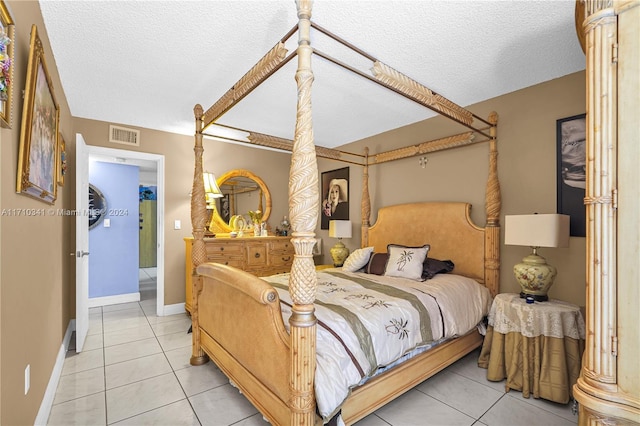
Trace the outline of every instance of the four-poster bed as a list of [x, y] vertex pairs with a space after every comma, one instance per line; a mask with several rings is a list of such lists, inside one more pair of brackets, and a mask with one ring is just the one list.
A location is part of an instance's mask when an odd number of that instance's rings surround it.
[[[312, 253], [318, 221], [320, 200], [316, 157], [329, 158], [363, 166], [362, 223], [362, 247], [372, 247], [374, 252], [385, 253], [389, 243], [413, 247], [429, 245], [429, 257], [452, 260], [455, 264], [454, 273], [480, 287], [490, 297], [499, 291], [499, 238], [500, 192], [497, 174], [496, 113], [484, 120], [396, 71], [311, 22], [311, 1], [299, 0], [297, 4], [299, 22], [283, 40], [298, 32], [297, 52], [287, 56], [281, 41], [206, 112], [196, 104], [195, 164], [191, 205], [193, 233], [192, 262], [194, 270], [191, 306], [193, 329], [192, 365], [199, 365], [211, 358], [230, 379], [272, 424], [312, 425], [321, 421], [316, 411], [315, 375], [316, 371], [317, 330], [316, 307], [318, 280]], [[289, 212], [295, 255], [288, 279], [289, 316], [287, 328], [284, 324], [280, 301], [286, 294], [276, 292], [274, 284], [234, 268], [207, 262], [203, 241], [207, 219], [202, 173], [202, 140], [205, 129], [294, 56], [298, 58], [297, 72], [298, 98], [294, 141], [251, 132], [246, 143], [291, 150], [292, 154], [289, 182]], [[382, 153], [357, 155], [315, 146], [311, 116], [312, 53], [373, 81], [468, 128], [464, 133]], [[484, 141], [489, 143], [489, 173], [486, 194], [486, 226], [479, 227], [472, 223], [469, 215], [471, 206], [466, 203], [415, 203], [379, 209], [377, 223], [370, 227], [371, 206], [368, 192], [368, 167], [389, 161]], [[483, 338], [473, 325], [440, 344], [352, 388], [347, 399], [338, 407], [346, 424], [355, 422], [480, 346]], [[374, 78], [311, 48], [309, 35], [312, 27], [336, 39], [372, 61]], [[489, 304], [478, 297], [477, 306]], [[347, 159], [347, 155], [357, 157], [355, 161]]]

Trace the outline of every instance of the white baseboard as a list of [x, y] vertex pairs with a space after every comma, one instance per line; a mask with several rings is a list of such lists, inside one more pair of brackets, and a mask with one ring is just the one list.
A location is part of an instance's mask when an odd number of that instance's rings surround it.
[[122, 294], [118, 295], [90, 298], [88, 300], [88, 305], [90, 308], [125, 303], [136, 302], [140, 301], [140, 295], [139, 291], [134, 293]]
[[173, 315], [177, 314], [186, 313], [185, 308], [185, 303], [176, 303], [178, 304], [168, 305], [164, 305], [163, 309], [162, 316]]
[[46, 426], [54, 400], [56, 391], [58, 386], [65, 359], [70, 343], [73, 331], [75, 331], [75, 319], [72, 319], [69, 323], [56, 359], [56, 362], [52, 372], [36, 418], [34, 424], [36, 426]]

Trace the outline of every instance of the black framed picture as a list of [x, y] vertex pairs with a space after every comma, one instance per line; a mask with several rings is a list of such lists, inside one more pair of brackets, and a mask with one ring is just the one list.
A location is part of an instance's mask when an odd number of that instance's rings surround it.
[[586, 113], [557, 120], [556, 130], [557, 134], [557, 213], [570, 215], [570, 236], [586, 237], [586, 213], [584, 202], [586, 187]]
[[349, 167], [343, 168], [321, 173], [321, 229], [329, 229], [329, 220], [349, 220]]
[[88, 193], [89, 201], [89, 210], [88, 214], [89, 218], [89, 228], [90, 230], [94, 228], [105, 218], [107, 211], [107, 202], [105, 197], [103, 193], [97, 188], [93, 185], [89, 183], [89, 195]]

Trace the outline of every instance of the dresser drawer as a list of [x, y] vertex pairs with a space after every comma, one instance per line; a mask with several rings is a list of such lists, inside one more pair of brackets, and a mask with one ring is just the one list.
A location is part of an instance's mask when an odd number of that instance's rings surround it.
[[270, 251], [274, 252], [278, 252], [293, 253], [294, 251], [293, 245], [290, 241], [289, 239], [286, 239], [282, 240], [274, 241], [270, 242]]
[[214, 256], [207, 256], [207, 262], [219, 263], [221, 264], [230, 266], [241, 269], [244, 269], [245, 265], [244, 259], [241, 257], [236, 257]]
[[247, 256], [246, 261], [249, 268], [265, 267], [267, 264], [267, 250], [265, 245], [261, 245], [247, 244]]
[[228, 256], [234, 256], [232, 255], [242, 256], [243, 252], [243, 245], [233, 242], [217, 242], [215, 243], [206, 243], [206, 250], [207, 256], [213, 255]]
[[270, 253], [269, 260], [270, 266], [279, 267], [286, 266], [291, 267], [293, 261], [294, 255], [293, 253]]

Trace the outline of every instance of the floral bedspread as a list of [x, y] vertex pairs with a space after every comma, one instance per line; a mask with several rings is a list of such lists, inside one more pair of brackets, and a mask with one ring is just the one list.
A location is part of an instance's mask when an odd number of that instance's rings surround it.
[[[316, 300], [317, 336], [317, 367], [315, 381], [316, 400], [319, 412], [326, 421], [335, 415], [353, 387], [365, 381], [381, 368], [390, 364], [412, 351], [430, 345], [434, 342], [464, 334], [474, 328], [488, 312], [491, 304], [491, 297], [488, 290], [473, 280], [453, 274], [438, 275], [432, 279], [420, 282], [399, 278], [357, 273], [343, 272], [339, 269], [326, 269], [318, 272], [318, 283]], [[292, 304], [288, 291], [289, 274], [282, 274], [264, 278], [279, 291], [284, 321], [287, 328]]]

